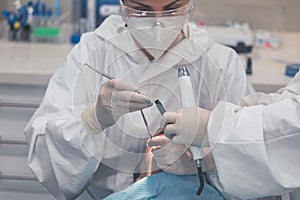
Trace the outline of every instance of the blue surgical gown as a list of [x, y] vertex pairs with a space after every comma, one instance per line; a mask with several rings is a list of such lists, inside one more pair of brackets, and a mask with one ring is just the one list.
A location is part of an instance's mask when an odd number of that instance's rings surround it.
[[215, 188], [210, 185], [206, 183], [203, 191], [201, 195], [199, 196], [196, 195], [199, 185], [199, 180], [197, 175], [182, 175], [184, 176], [170, 174], [162, 172], [162, 173], [157, 174], [144, 178], [133, 184], [127, 188], [121, 191], [108, 196], [105, 200], [162, 200], [166, 199], [179, 200], [223, 200], [223, 198], [219, 192]]

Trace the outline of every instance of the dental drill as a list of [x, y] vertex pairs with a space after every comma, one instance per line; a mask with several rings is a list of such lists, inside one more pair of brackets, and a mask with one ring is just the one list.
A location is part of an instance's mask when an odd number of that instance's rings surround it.
[[[182, 107], [198, 106], [197, 105], [195, 101], [195, 98], [193, 90], [189, 72], [187, 68], [188, 67], [182, 66], [178, 68], [178, 76], [179, 86], [180, 90]], [[196, 194], [199, 196], [200, 195], [204, 188], [204, 182], [202, 172], [201, 161], [202, 159], [201, 148], [194, 146], [190, 146], [190, 149], [193, 155], [193, 159], [197, 168], [200, 184], [199, 188]]]
[[[190, 76], [188, 69], [184, 66], [183, 66], [178, 69], [178, 78], [180, 91], [181, 95], [181, 99], [182, 107], [196, 106], [198, 104], [196, 104], [192, 86]], [[204, 188], [204, 181], [202, 171], [201, 162], [202, 156], [201, 152], [201, 148], [193, 146], [190, 146], [190, 151], [186, 151], [187, 156], [189, 157], [193, 157], [193, 159], [197, 168], [200, 184], [199, 188], [196, 194], [199, 196], [202, 192]], [[162, 116], [166, 111], [165, 108], [159, 100], [156, 100], [155, 103], [157, 107]], [[170, 139], [175, 135], [165, 135]]]

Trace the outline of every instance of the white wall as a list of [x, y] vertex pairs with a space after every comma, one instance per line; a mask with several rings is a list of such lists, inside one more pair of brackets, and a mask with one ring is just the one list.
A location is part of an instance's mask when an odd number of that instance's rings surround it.
[[2, 14], [2, 10], [7, 7], [7, 1], [3, 0], [0, 0], [0, 20], [3, 20]]
[[254, 29], [261, 28], [276, 30], [300, 31], [300, 1], [298, 0], [231, 0], [194, 0], [195, 4], [195, 12], [194, 14], [197, 19], [202, 19], [208, 23], [219, 24], [224, 23], [226, 20], [231, 19], [239, 21], [245, 21], [249, 22]]

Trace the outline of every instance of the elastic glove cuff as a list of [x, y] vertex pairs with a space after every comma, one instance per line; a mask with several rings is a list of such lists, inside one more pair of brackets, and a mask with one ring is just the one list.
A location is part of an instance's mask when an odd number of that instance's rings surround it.
[[97, 134], [103, 131], [104, 129], [100, 124], [98, 121], [95, 110], [96, 103], [89, 105], [83, 110], [81, 117], [82, 117], [82, 121], [86, 129], [87, 129], [92, 133]]

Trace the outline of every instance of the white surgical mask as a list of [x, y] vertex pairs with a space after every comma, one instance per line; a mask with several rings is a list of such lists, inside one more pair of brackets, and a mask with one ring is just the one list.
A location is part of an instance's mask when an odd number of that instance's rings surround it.
[[185, 16], [180, 15], [176, 16], [152, 17], [129, 17], [127, 21], [128, 30], [130, 30], [132, 35], [142, 46], [144, 48], [153, 56], [155, 60], [159, 59], [164, 53], [171, 45], [179, 35], [184, 25], [185, 21]]

